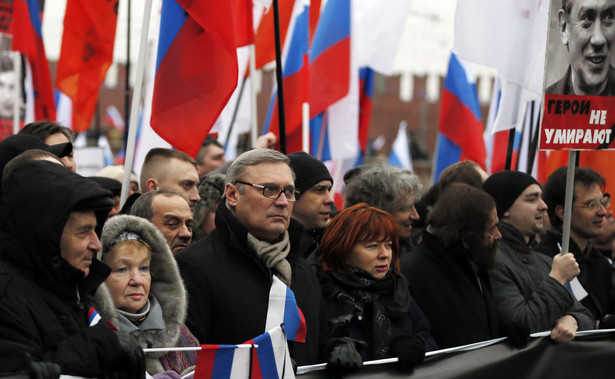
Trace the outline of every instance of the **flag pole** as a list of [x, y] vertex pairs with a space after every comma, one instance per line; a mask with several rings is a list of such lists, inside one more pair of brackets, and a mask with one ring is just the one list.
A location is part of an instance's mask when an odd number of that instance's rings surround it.
[[[130, 105], [130, 85], [129, 81], [130, 75], [130, 47], [131, 49], [130, 40], [131, 14], [131, 0], [127, 0], [127, 31], [126, 35], [127, 41], [126, 55], [127, 53], [125, 72], [126, 70], [125, 85], [125, 93], [124, 100], [125, 112], [124, 119], [125, 125], [129, 125]], [[124, 142], [125, 148], [126, 150], [127, 139], [127, 135], [124, 135]], [[129, 128], [125, 128], [126, 132]]]
[[[540, 114], [536, 119], [535, 126], [532, 130], [531, 144], [529, 149], [528, 164], [528, 171], [527, 173], [531, 175], [533, 169], [537, 148], [539, 137], [539, 132]], [[534, 114], [534, 109], [535, 101], [532, 101], [531, 108], [532, 118]], [[532, 122], [533, 127], [535, 122]]]
[[562, 231], [562, 249], [561, 254], [566, 254], [569, 250], [569, 243], [571, 220], [572, 205], [574, 188], [575, 163], [577, 156], [577, 151], [573, 150], [570, 150], [567, 170], [566, 185], [564, 208], [564, 217]]
[[130, 113], [130, 121], [127, 126], [128, 132], [128, 136], [124, 166], [124, 175], [122, 183], [120, 207], [124, 205], [128, 196], [130, 184], [130, 176], [132, 169], [136, 139], [138, 117], [138, 113], [143, 85], [144, 77], [145, 60], [152, 4], [152, 0], [146, 0], [144, 10], [143, 22], [140, 41], [135, 84]]
[[251, 147], [255, 148], [257, 141], [258, 133], [257, 102], [257, 98], [255, 78], [256, 74], [255, 59], [255, 45], [253, 42], [249, 47], [250, 56], [249, 59], [249, 72], [251, 83], [250, 81], [251, 104], [251, 126], [250, 130], [251, 142]]
[[227, 133], [224, 145], [224, 149], [226, 152], [228, 145], [229, 141], [231, 137], [231, 135], [238, 112], [243, 95], [247, 79], [248, 78], [244, 77], [241, 83], [237, 97], [237, 100], [234, 107], [233, 112], [230, 123]]
[[14, 71], [15, 75], [14, 76], [15, 80], [14, 84], [15, 86], [13, 108], [13, 134], [17, 134], [19, 131], [20, 122], [22, 97], [23, 90], [22, 69], [21, 62], [22, 64], [21, 54], [16, 51], [10, 53], [11, 58], [13, 62]]
[[276, 72], [276, 78], [278, 94], [277, 96], [278, 108], [278, 119], [280, 143], [280, 150], [283, 154], [287, 154], [286, 128], [285, 125], [285, 110], [284, 106], [283, 83], [282, 67], [281, 48], [280, 22], [279, 15], [279, 7], [278, 0], [273, 0], [274, 31], [275, 37]]

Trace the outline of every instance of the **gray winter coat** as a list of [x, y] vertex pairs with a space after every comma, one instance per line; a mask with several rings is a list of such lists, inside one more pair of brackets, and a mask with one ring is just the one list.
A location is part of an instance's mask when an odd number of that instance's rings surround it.
[[552, 261], [544, 255], [531, 250], [518, 230], [508, 223], [500, 222], [498, 226], [503, 238], [499, 242], [496, 259], [498, 264], [495, 269], [490, 271], [490, 275], [499, 318], [520, 322], [526, 325], [532, 333], [551, 330], [558, 319], [565, 315], [572, 315], [577, 321], [579, 330], [594, 329], [593, 319], [590, 312], [574, 298], [569, 290], [554, 279], [549, 277]]
[[[154, 295], [162, 307], [162, 317], [164, 321], [164, 330], [157, 329], [132, 331], [131, 335], [137, 338], [143, 348], [150, 348], [171, 347], [175, 346], [180, 335], [180, 329], [185, 322], [187, 305], [186, 292], [175, 260], [163, 236], [152, 223], [145, 219], [129, 215], [119, 215], [111, 218], [105, 223], [102, 233], [101, 240], [103, 251], [107, 251], [111, 242], [123, 231], [130, 231], [139, 235], [143, 240], [149, 244], [152, 250], [152, 257], [150, 265], [151, 280], [150, 297]], [[146, 371], [152, 375], [165, 370], [158, 359], [166, 353], [146, 353]]]

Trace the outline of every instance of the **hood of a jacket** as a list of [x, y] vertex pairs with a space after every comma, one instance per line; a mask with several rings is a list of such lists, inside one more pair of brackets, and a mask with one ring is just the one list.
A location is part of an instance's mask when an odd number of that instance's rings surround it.
[[186, 293], [177, 264], [161, 232], [149, 221], [140, 217], [129, 215], [119, 215], [111, 218], [105, 223], [102, 233], [101, 241], [103, 248], [98, 257], [102, 260], [102, 253], [107, 252], [112, 241], [123, 231], [130, 231], [140, 236], [151, 248], [152, 257], [150, 264], [151, 283], [150, 294], [156, 297], [161, 306], [165, 330], [140, 330], [132, 333], [139, 341], [144, 348], [161, 347], [167, 347], [174, 346], [180, 334], [180, 328], [185, 322], [187, 306]]
[[113, 205], [110, 192], [91, 180], [74, 173], [70, 169], [55, 163], [37, 160], [24, 162], [17, 165], [4, 182], [0, 208], [1, 253], [4, 258], [13, 262], [40, 284], [60, 293], [74, 292], [73, 287], [77, 285], [90, 294], [108, 276], [108, 269], [94, 258], [90, 270], [90, 274], [85, 281], [83, 272], [73, 267], [61, 257], [60, 242], [64, 227], [71, 213], [80, 204], [91, 203], [97, 218], [96, 232], [98, 236], [109, 211]]

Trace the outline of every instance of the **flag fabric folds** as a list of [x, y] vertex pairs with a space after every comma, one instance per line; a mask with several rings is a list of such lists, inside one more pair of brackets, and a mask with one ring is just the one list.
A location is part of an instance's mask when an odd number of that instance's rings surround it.
[[[309, 32], [309, 0], [296, 0], [289, 25], [283, 55], [283, 76], [286, 136], [287, 136], [287, 153], [302, 151], [302, 104], [308, 100], [308, 82], [307, 78], [309, 68], [308, 64]], [[278, 113], [277, 87], [272, 95], [263, 133], [272, 132], [279, 137], [280, 133]]]
[[542, 94], [545, 52], [547, 37], [549, 1], [483, 0], [465, 0], [463, 5], [456, 8], [454, 41], [453, 50], [458, 56], [473, 62], [489, 66], [497, 70], [502, 80], [502, 99], [495, 123], [495, 130], [506, 130], [522, 124], [526, 102], [539, 99]]
[[237, 84], [238, 72], [235, 32], [229, 25], [234, 25], [233, 2], [200, 2], [192, 0], [163, 0], [161, 21], [152, 106], [151, 124], [154, 131], [173, 146], [195, 157], [202, 143], [232, 94]]
[[281, 324], [284, 324], [285, 332], [288, 340], [300, 342], [305, 342], [306, 334], [306, 323], [303, 315], [297, 304], [293, 291], [275, 276], [273, 276], [269, 297], [268, 311], [267, 316], [265, 330], [270, 330]]
[[56, 116], [53, 88], [48, 64], [42, 38], [41, 19], [41, 13], [38, 0], [13, 0], [13, 18], [12, 22], [13, 46], [13, 50], [18, 51], [25, 55], [31, 68], [32, 80], [32, 84], [34, 92], [34, 116], [36, 120], [46, 119], [55, 120]]
[[64, 22], [64, 31], [61, 50], [56, 73], [56, 87], [73, 101], [73, 129], [79, 132], [88, 130], [95, 112], [100, 87], [112, 62], [117, 20], [117, 2], [111, 2], [107, 0], [68, 0]]
[[486, 158], [486, 151], [483, 136], [483, 127], [475, 82], [472, 72], [464, 67], [466, 63], [457, 58], [455, 54], [451, 54], [448, 70], [442, 94], [438, 133], [437, 148], [434, 169], [434, 180], [438, 180], [441, 171], [453, 163], [464, 160], [471, 160], [477, 163], [484, 169]]
[[253, 355], [251, 373], [251, 378], [255, 379], [259, 378], [270, 379], [287, 379], [295, 377], [290, 356], [288, 349], [287, 339], [283, 327], [279, 325], [246, 343], [253, 343], [259, 347], [252, 352]]
[[207, 379], [211, 378], [220, 379], [245, 379], [249, 377], [250, 370], [251, 348], [240, 348], [236, 345], [201, 345], [202, 350], [198, 351], [196, 367], [193, 378], [198, 379]]
[[412, 171], [413, 169], [409, 146], [409, 142], [406, 130], [407, 126], [407, 122], [401, 121], [399, 128], [398, 133], [392, 147], [389, 157], [389, 165]]
[[350, 75], [350, 0], [329, 0], [326, 4], [318, 23], [311, 46], [310, 55], [310, 86], [309, 90], [310, 110], [311, 117], [323, 112], [332, 104], [346, 95], [349, 91]]

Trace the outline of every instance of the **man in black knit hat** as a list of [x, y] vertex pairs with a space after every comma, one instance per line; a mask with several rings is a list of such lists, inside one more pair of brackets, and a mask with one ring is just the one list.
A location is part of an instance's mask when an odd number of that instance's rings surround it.
[[499, 219], [498, 228], [503, 236], [496, 251], [496, 268], [489, 272], [499, 318], [524, 324], [531, 332], [551, 331], [551, 338], [557, 342], [570, 342], [575, 336], [577, 330], [592, 329], [594, 325], [591, 313], [575, 299], [573, 295], [565, 286], [581, 272], [572, 253], [560, 254], [551, 259], [532, 250], [536, 233], [540, 232], [544, 227], [543, 221], [546, 216], [547, 206], [543, 200], [541, 187], [533, 177], [525, 173], [517, 171], [503, 171], [492, 175], [484, 182], [483, 189], [494, 198]]
[[300, 222], [304, 227], [309, 237], [309, 243], [307, 237], [302, 245], [305, 245], [304, 255], [307, 256], [316, 250], [323, 232], [330, 218], [334, 205], [334, 201], [332, 191], [333, 180], [326, 166], [319, 160], [304, 152], [296, 152], [288, 155], [290, 161], [290, 165], [296, 176], [295, 185], [300, 192], [299, 200], [295, 204], [292, 214], [292, 218]]

